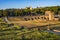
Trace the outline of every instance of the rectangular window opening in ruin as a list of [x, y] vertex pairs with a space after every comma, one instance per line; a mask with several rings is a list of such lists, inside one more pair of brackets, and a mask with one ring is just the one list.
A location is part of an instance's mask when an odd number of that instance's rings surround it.
[[49, 16], [49, 14], [44, 14], [47, 16]]

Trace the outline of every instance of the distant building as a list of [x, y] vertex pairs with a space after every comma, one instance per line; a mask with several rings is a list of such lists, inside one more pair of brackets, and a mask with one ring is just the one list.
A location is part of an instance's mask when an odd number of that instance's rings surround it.
[[32, 10], [32, 7], [26, 7], [26, 9]]

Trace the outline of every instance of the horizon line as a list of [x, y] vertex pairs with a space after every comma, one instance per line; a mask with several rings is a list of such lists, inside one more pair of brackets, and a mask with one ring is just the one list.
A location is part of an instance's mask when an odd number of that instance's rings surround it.
[[[0, 10], [11, 9], [24, 9], [28, 7], [35, 8], [39, 7], [38, 8], [50, 7], [54, 7], [52, 6], [39, 6], [41, 7], [37, 6], [35, 7], [29, 6], [25, 6], [27, 7], [17, 8], [1, 8]], [[56, 6], [60, 6], [60, 5], [53, 5]]]

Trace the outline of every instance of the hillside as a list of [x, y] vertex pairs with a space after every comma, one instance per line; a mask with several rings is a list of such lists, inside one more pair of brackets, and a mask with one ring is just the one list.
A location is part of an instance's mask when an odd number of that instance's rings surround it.
[[13, 16], [11, 17], [16, 16], [21, 16], [34, 15], [40, 15], [44, 14], [45, 11], [48, 10], [52, 11], [56, 14], [60, 14], [60, 6], [52, 6], [48, 7], [42, 7], [32, 8], [32, 11], [29, 6], [29, 9], [28, 6], [26, 10], [26, 8], [24, 9], [13, 9], [15, 8], [11, 9], [4, 9], [6, 10], [2, 9], [4, 10], [0, 10], [0, 17], [7, 16]]

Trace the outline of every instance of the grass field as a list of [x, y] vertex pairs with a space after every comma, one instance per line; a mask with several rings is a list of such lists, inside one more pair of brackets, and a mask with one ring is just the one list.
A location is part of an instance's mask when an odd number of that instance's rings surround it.
[[[6, 24], [5, 25], [6, 27], [2, 27], [0, 30], [0, 40], [60, 40], [60, 36], [58, 36], [58, 35], [47, 32], [46, 32], [43, 30], [44, 31], [38, 30], [38, 28], [29, 29], [27, 28], [22, 28], [18, 26], [14, 25], [16, 26], [11, 27], [7, 27]], [[3, 23], [3, 25], [4, 25], [4, 24]]]
[[[10, 23], [13, 23], [14, 25], [13, 26], [8, 26], [8, 24], [7, 23], [2, 23], [2, 19], [1, 19], [1, 23], [0, 23], [0, 40], [60, 40], [60, 36], [57, 35], [55, 34], [50, 33], [43, 30], [38, 30], [38, 28], [31, 28], [31, 29], [29, 29], [27, 28], [27, 25], [28, 27], [35, 27], [35, 26], [37, 27], [38, 26], [48, 25], [48, 24], [57, 24], [60, 25], [60, 21], [40, 21], [40, 20], [33, 20], [33, 21], [16, 21], [16, 20], [15, 21], [9, 20]], [[26, 26], [23, 28], [21, 26]], [[51, 29], [53, 26], [51, 26]], [[4, 22], [4, 21], [3, 21]], [[16, 25], [15, 25], [16, 24]], [[55, 26], [54, 26], [55, 27]]]

